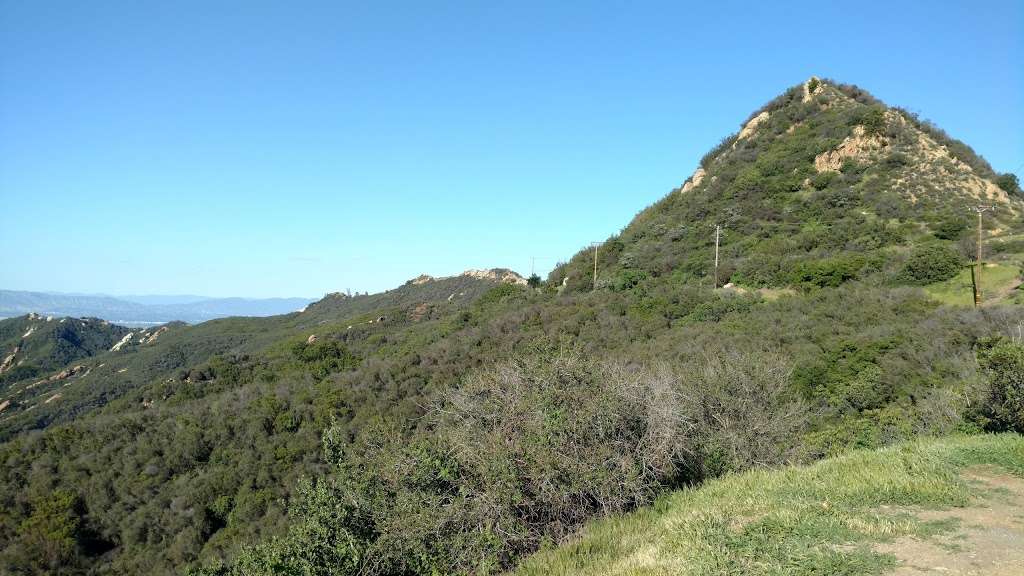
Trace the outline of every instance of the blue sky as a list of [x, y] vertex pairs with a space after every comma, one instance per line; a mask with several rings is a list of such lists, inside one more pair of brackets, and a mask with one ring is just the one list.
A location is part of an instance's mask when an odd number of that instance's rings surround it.
[[767, 100], [813, 74], [860, 85], [888, 103], [916, 111], [975, 148], [1000, 171], [1024, 172], [1024, 2], [737, 3], [557, 2], [104, 2], [0, 2], [0, 288], [81, 292], [313, 297], [334, 290], [379, 291], [422, 273], [445, 276], [468, 268], [509, 267], [528, 274], [532, 255], [542, 273], [580, 248], [620, 230], [635, 213], [683, 182], [705, 152]]

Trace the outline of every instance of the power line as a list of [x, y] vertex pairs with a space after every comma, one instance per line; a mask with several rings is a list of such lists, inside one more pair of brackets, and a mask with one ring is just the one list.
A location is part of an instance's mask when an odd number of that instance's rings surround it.
[[536, 260], [548, 260], [553, 257], [535, 256], [531, 256], [530, 275], [531, 277], [535, 275], [535, 264]]

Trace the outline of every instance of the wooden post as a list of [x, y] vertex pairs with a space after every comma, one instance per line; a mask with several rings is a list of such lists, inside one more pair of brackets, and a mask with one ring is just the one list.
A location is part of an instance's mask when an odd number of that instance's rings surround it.
[[715, 225], [715, 249], [714, 272], [714, 284], [713, 288], [717, 289], [719, 280], [718, 278], [719, 258], [719, 249], [721, 225]]
[[983, 254], [983, 230], [982, 213], [993, 208], [990, 206], [983, 206], [979, 205], [973, 209], [977, 214], [976, 262], [972, 268], [972, 283], [974, 291], [974, 297], [975, 307], [980, 305], [983, 297], [981, 287], [982, 272], [983, 264], [982, 260]]
[[981, 297], [976, 278], [976, 273], [975, 271], [976, 265], [972, 264], [971, 266], [970, 264], [972, 285], [974, 301], [974, 306], [977, 307], [980, 303]]

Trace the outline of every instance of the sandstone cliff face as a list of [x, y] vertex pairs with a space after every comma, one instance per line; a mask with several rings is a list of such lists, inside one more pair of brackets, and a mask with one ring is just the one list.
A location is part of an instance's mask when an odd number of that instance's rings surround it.
[[707, 172], [702, 168], [698, 168], [691, 177], [691, 178], [686, 181], [683, 186], [681, 192], [684, 193], [688, 192], [702, 183]]
[[744, 125], [737, 137], [737, 140], [742, 140], [752, 136], [760, 125], [764, 124], [770, 117], [769, 112], [765, 111], [758, 114]]
[[855, 126], [852, 135], [843, 140], [841, 144], [833, 150], [827, 151], [817, 156], [813, 162], [818, 172], [832, 171], [838, 172], [846, 160], [868, 161], [877, 158], [880, 151], [889, 145], [888, 141], [880, 135], [867, 135], [864, 126]]
[[496, 282], [523, 285], [527, 285], [527, 280], [513, 271], [506, 269], [495, 268], [491, 269], [481, 270], [471, 269], [464, 272], [461, 275], [474, 278], [489, 280]]
[[[507, 283], [521, 285], [525, 285], [529, 282], [520, 275], [512, 270], [500, 268], [494, 268], [490, 269], [469, 269], [457, 276], [468, 277], [502, 283]], [[427, 274], [423, 274], [407, 282], [407, 284], [416, 285], [420, 285], [445, 278], [436, 278]]]

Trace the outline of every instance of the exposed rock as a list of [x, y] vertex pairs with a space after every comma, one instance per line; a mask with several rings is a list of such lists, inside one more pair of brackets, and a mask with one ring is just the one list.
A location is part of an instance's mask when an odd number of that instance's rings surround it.
[[[816, 76], [811, 76], [803, 85], [803, 95], [802, 102], [806, 103], [811, 101], [813, 96], [822, 93], [823, 89], [823, 83]], [[815, 88], [811, 91], [810, 86], [812, 83], [816, 84]]]
[[61, 371], [43, 380], [41, 380], [27, 386], [26, 389], [30, 389], [42, 384], [55, 382], [67, 379], [78, 374], [87, 369], [87, 367], [83, 365], [76, 365]]
[[415, 285], [420, 285], [435, 280], [434, 277], [427, 274], [422, 274], [409, 281], [410, 284]]
[[704, 169], [699, 167], [687, 181], [683, 185], [681, 192], [685, 193], [700, 185], [705, 177], [706, 173]]
[[749, 137], [754, 134], [754, 133], [758, 127], [769, 119], [769, 112], [764, 111], [751, 119], [742, 129], [737, 137], [737, 140], [741, 140]]
[[470, 269], [462, 273], [462, 276], [495, 281], [505, 283], [523, 285], [527, 285], [528, 281], [524, 278], [512, 270], [497, 268], [483, 270]]
[[317, 337], [315, 334], [311, 334], [307, 339], [306, 341], [307, 345], [315, 343], [317, 341]]
[[144, 342], [146, 344], [150, 344], [156, 341], [156, 340], [160, 335], [168, 330], [168, 326], [163, 326], [158, 329], [152, 334], [147, 337]]
[[722, 286], [722, 290], [739, 294], [745, 294], [749, 291], [742, 287], [738, 286], [731, 282], [729, 282]]
[[410, 320], [416, 322], [420, 321], [429, 313], [431, 308], [430, 305], [424, 302], [419, 304], [415, 307], [409, 312], [409, 316]]
[[60, 399], [63, 395], [60, 393], [55, 393], [44, 401], [44, 404], [48, 404], [53, 401], [56, 400]]
[[833, 150], [824, 152], [815, 157], [814, 164], [817, 171], [822, 172], [829, 171], [838, 172], [846, 159], [861, 160], [868, 160], [877, 152], [888, 145], [887, 139], [879, 135], [867, 135], [864, 126], [854, 126], [853, 134], [845, 139]]
[[112, 352], [119, 351], [123, 346], [130, 342], [133, 336], [134, 332], [129, 332], [118, 342], [109, 350]]
[[4, 358], [3, 362], [0, 365], [0, 374], [8, 370], [13, 366], [13, 362], [20, 349], [20, 346], [15, 346], [11, 354]]
[[3, 412], [10, 404], [10, 400], [5, 400], [2, 402], [0, 402], [0, 412]]
[[34, 325], [27, 330], [25, 334], [22, 335], [22, 339], [27, 338], [33, 334], [35, 330], [36, 326]]
[[945, 146], [941, 145], [929, 136], [923, 132], [918, 134], [918, 148], [920, 152], [915, 160], [940, 167], [934, 174], [912, 174], [922, 180], [929, 179], [933, 180], [933, 184], [940, 184], [947, 188], [951, 187], [963, 192], [976, 200], [1000, 203], [1014, 213], [1013, 204], [1006, 192], [993, 183], [978, 176], [971, 167], [954, 157]]
[[563, 279], [562, 283], [560, 285], [557, 289], [557, 293], [562, 293], [566, 288], [570, 278], [570, 275], [567, 274]]

